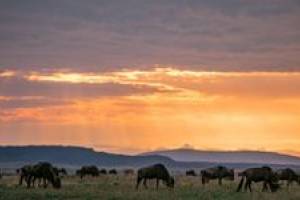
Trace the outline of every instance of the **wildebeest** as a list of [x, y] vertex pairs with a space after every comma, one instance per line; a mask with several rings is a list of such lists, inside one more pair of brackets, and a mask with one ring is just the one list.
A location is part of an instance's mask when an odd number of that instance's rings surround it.
[[174, 188], [174, 178], [170, 176], [169, 172], [163, 164], [156, 164], [151, 166], [139, 169], [137, 173], [137, 178], [136, 189], [138, 189], [140, 183], [143, 179], [143, 184], [146, 189], [147, 187], [147, 180], [150, 179], [156, 179], [156, 189], [158, 189], [159, 183], [160, 179], [161, 180], [165, 183], [167, 187], [172, 188]]
[[35, 165], [26, 165], [19, 169], [17, 169], [17, 173], [18, 173], [20, 177], [19, 181], [19, 185], [22, 185], [24, 179], [26, 183], [28, 188], [32, 186], [34, 187], [35, 181], [38, 179], [43, 181], [44, 185], [44, 187], [47, 187], [47, 182], [50, 182], [53, 186], [55, 188], [59, 188], [61, 187], [61, 183], [60, 179], [56, 174], [51, 164], [46, 162], [41, 162]]
[[103, 169], [100, 170], [99, 173], [105, 175], [107, 174], [107, 170], [103, 168]]
[[222, 185], [222, 179], [225, 178], [226, 178], [233, 181], [234, 179], [234, 171], [233, 169], [229, 169], [223, 166], [218, 166], [216, 167], [210, 168], [202, 170], [201, 171], [202, 184], [204, 185], [207, 183], [209, 183], [209, 180], [214, 179], [218, 179], [219, 186], [220, 185]]
[[52, 165], [50, 163], [46, 162], [41, 162], [37, 164], [32, 166], [29, 171], [29, 175], [27, 178], [27, 187], [31, 187], [31, 183], [34, 188], [35, 180], [38, 179], [43, 181], [43, 185], [46, 189], [47, 185], [47, 183], [50, 182], [54, 188], [61, 188], [61, 181], [59, 177], [55, 172]]
[[295, 181], [296, 182], [300, 185], [300, 176], [293, 170], [289, 168], [285, 168], [287, 169], [281, 169], [276, 172], [277, 175], [279, 180], [286, 181], [287, 181], [287, 186], [288, 188], [290, 184]]
[[110, 169], [108, 173], [111, 175], [117, 175], [117, 170], [115, 169], [111, 169], [111, 171]]
[[81, 179], [83, 179], [83, 177], [87, 175], [91, 175], [93, 177], [99, 176], [99, 171], [97, 167], [93, 165], [91, 166], [84, 166], [80, 169], [76, 171], [76, 173], [79, 177], [80, 176]]
[[124, 172], [125, 175], [134, 175], [134, 169], [125, 169]]
[[245, 180], [246, 178], [246, 182], [244, 186], [244, 190], [247, 191], [248, 188], [250, 192], [252, 192], [251, 183], [254, 182], [263, 182], [263, 187], [262, 191], [268, 191], [268, 185], [271, 191], [271, 192], [275, 192], [279, 189], [280, 185], [278, 183], [278, 178], [271, 168], [269, 167], [263, 166], [265, 167], [257, 168], [251, 168], [247, 169], [239, 174], [242, 178], [238, 186], [237, 191], [238, 192], [240, 191], [242, 187]]
[[193, 170], [187, 170], [186, 172], [186, 176], [197, 176], [195, 171]]

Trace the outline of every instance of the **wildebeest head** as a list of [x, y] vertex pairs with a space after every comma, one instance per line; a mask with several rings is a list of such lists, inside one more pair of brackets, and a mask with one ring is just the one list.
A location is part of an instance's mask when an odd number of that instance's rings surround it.
[[166, 184], [168, 187], [173, 188], [174, 188], [175, 182], [174, 177], [172, 177], [170, 176], [167, 181]]
[[270, 186], [271, 192], [275, 192], [280, 189], [280, 184], [278, 183], [270, 183]]
[[275, 192], [279, 189], [280, 189], [279, 179], [280, 181], [278, 173], [274, 172], [272, 172], [271, 175], [270, 181], [271, 180], [270, 184], [270, 188], [271, 192]]

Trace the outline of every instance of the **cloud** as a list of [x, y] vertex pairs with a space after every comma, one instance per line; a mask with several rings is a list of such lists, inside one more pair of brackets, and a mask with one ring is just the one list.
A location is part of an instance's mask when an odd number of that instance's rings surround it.
[[252, 1], [239, 0], [219, 1], [159, 1], [143, 2], [135, 0], [130, 0], [125, 2], [115, 1], [73, 1], [63, 0], [58, 3], [54, 1], [46, 1], [40, 2], [31, 0], [26, 2], [10, 1], [4, 1], [0, 3], [0, 38], [1, 44], [0, 51], [1, 59], [0, 68], [11, 67], [32, 69], [45, 68], [70, 68], [83, 71], [114, 71], [124, 67], [133, 69], [152, 68], [154, 64], [175, 65], [183, 69], [218, 71], [299, 71], [300, 61], [298, 57], [300, 45], [299, 37], [300, 33], [298, 25], [300, 6], [298, 1], [292, 0], [280, 1], [276, 0]]
[[24, 98], [20, 97], [22, 98], [10, 98], [2, 100], [0, 98], [0, 108], [6, 110], [10, 109], [27, 108], [37, 108], [46, 107], [61, 106], [69, 104], [72, 104], [72, 101], [62, 100], [57, 99], [37, 98], [32, 97]]
[[18, 78], [4, 79], [0, 79], [0, 95], [3, 96], [21, 97], [24, 96], [43, 96], [55, 98], [65, 98], [69, 99], [76, 98], [94, 98], [98, 97], [121, 96], [128, 96], [136, 94], [140, 94], [141, 95], [149, 93], [160, 92], [160, 90], [154, 87], [149, 86], [135, 85], [112, 83], [94, 84], [82, 83], [75, 84], [63, 82], [49, 82], [29, 81], [23, 78], [17, 77]]
[[177, 69], [169, 67], [163, 68], [158, 67], [151, 70], [125, 70], [109, 72], [93, 72], [51, 71], [34, 71], [30, 72], [22, 71], [11, 71], [9, 76], [0, 77], [0, 95], [4, 97], [45, 97], [59, 99], [102, 98], [108, 97], [151, 96], [159, 96], [165, 98], [178, 98], [176, 99], [199, 98], [212, 99], [219, 97], [251, 98], [268, 99], [281, 99], [294, 98], [299, 96], [298, 88], [300, 87], [300, 74], [297, 72], [216, 72], [207, 72]]

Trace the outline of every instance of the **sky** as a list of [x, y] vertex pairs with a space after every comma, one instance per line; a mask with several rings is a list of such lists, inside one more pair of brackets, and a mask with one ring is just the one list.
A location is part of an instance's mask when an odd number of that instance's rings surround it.
[[300, 2], [296, 0], [197, 0], [154, 0], [150, 1], [130, 0], [123, 1], [111, 0], [29, 0], [25, 1], [1, 0], [0, 8], [0, 145], [34, 145], [51, 144], [84, 146], [110, 152], [132, 154], [159, 149], [187, 147], [208, 150], [253, 150], [276, 151], [300, 156]]

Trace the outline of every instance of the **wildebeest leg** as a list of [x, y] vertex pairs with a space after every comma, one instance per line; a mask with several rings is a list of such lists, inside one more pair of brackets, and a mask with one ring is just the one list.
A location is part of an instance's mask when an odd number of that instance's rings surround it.
[[246, 192], [248, 188], [250, 192], [252, 192], [251, 185], [251, 181], [248, 179], [247, 178], [244, 188], [244, 189]]
[[287, 180], [287, 187], [288, 189], [291, 183], [291, 180]]
[[23, 180], [24, 176], [22, 175], [21, 174], [19, 181], [19, 185], [22, 185]]
[[[33, 177], [32, 182], [32, 186], [35, 187], [35, 185], [36, 177]], [[40, 183], [40, 178], [39, 181]], [[39, 182], [38, 185], [39, 187]], [[31, 182], [31, 181], [30, 180], [30, 182]]]
[[47, 188], [47, 185], [46, 180], [47, 179], [43, 178], [43, 187], [46, 188]]
[[143, 178], [138, 177], [137, 180], [136, 189], [138, 189], [140, 183], [142, 179]]
[[30, 176], [26, 178], [27, 188], [30, 188], [32, 179], [32, 178], [31, 174]]
[[249, 181], [247, 178], [244, 186], [244, 191], [246, 191], [247, 192]]
[[262, 192], [266, 192], [268, 190], [267, 186], [267, 182], [265, 180], [263, 184]]
[[222, 178], [218, 178], [218, 184], [221, 185], [222, 185]]
[[158, 191], [159, 183], [159, 179], [156, 179], [156, 188]]
[[42, 186], [42, 182], [41, 184], [42, 180], [41, 178], [38, 178], [38, 187], [41, 187]]
[[27, 185], [28, 188], [28, 184], [30, 188], [31, 179], [31, 175], [28, 175], [24, 177], [25, 181], [25, 182]]
[[252, 190], [251, 186], [252, 182], [250, 180], [248, 186], [250, 192], [252, 192]]
[[239, 192], [240, 192], [240, 191], [242, 188], [245, 178], [246, 177], [242, 177], [242, 180], [241, 178], [240, 182], [236, 191]]
[[202, 177], [202, 184], [205, 185], [206, 181], [205, 177], [203, 175]]
[[147, 189], [147, 180], [148, 179], [144, 178], [143, 184], [146, 189]]

